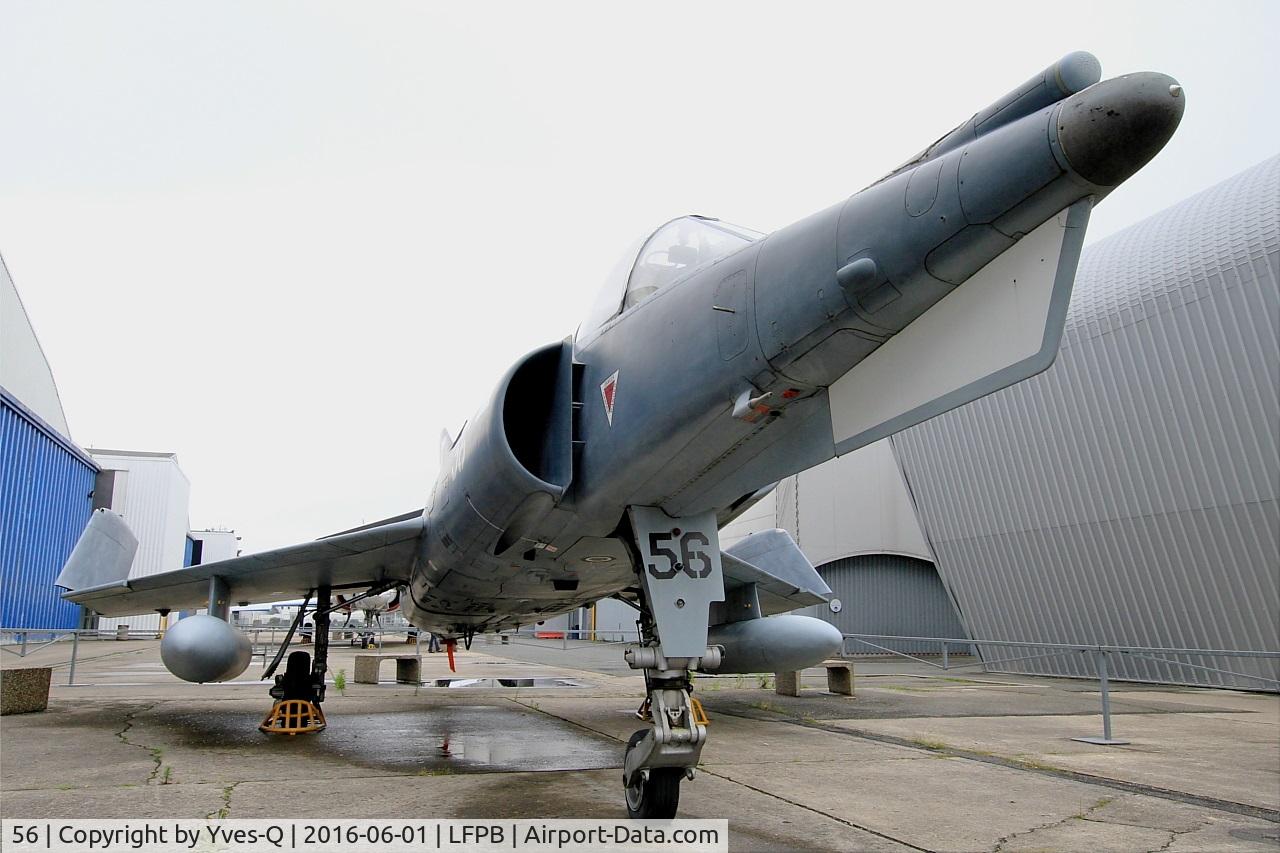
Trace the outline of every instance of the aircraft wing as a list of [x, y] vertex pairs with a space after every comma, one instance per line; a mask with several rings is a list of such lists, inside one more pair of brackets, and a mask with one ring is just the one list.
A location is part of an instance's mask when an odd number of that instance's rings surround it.
[[1078, 201], [1027, 234], [859, 363], [829, 388], [832, 431], [838, 456], [1047, 370], [1056, 357], [1091, 208], [1089, 199]]
[[755, 584], [762, 615], [773, 615], [828, 601], [833, 593], [787, 531], [780, 529], [758, 531], [722, 551], [722, 567], [726, 591], [748, 584]]
[[131, 579], [127, 577], [138, 544], [122, 518], [109, 510], [96, 511], [55, 583], [68, 590], [62, 597], [110, 617], [208, 606], [210, 579], [219, 576], [227, 585], [229, 602], [261, 602], [297, 598], [324, 584], [336, 588], [367, 586], [390, 580], [407, 580], [426, 524], [422, 514], [305, 543], [197, 566]]

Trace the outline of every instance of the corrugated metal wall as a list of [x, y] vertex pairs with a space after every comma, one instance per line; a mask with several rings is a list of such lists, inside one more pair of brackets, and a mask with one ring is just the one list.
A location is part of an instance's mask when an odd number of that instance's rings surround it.
[[[1085, 250], [1058, 361], [1044, 374], [896, 435], [892, 442], [943, 578], [957, 602], [970, 636], [993, 639], [1224, 649], [1280, 649], [1280, 198], [1280, 161], [1278, 156]], [[1127, 656], [1116, 662], [1121, 678], [1258, 688], [1256, 681]], [[1079, 675], [1092, 673], [1079, 655], [1006, 666], [1030, 672]], [[1277, 678], [1280, 664], [1224, 658], [1184, 661]], [[1011, 657], [1018, 652], [991, 648], [985, 658]]]
[[[122, 494], [114, 494], [111, 509], [121, 514], [138, 540], [138, 549], [129, 573], [131, 579], [181, 568], [185, 564], [184, 555], [190, 526], [188, 515], [190, 485], [174, 454], [161, 452], [117, 451], [91, 448], [89, 452], [102, 469], [127, 471], [127, 485]], [[140, 631], [159, 630], [162, 617], [153, 613], [123, 617], [103, 617], [98, 620], [99, 627], [110, 631], [121, 625]]]
[[62, 600], [52, 584], [90, 518], [96, 469], [92, 461], [0, 388], [0, 628], [78, 628], [80, 608]]
[[[910, 557], [890, 554], [871, 554], [838, 559], [817, 569], [842, 604], [841, 613], [833, 614], [827, 605], [817, 605], [796, 611], [801, 614], [824, 619], [847, 633], [954, 638], [965, 637], [958, 615], [933, 565], [929, 562]], [[871, 641], [907, 653], [941, 653], [939, 644]], [[850, 640], [846, 646], [851, 653], [875, 651]], [[952, 647], [953, 652], [962, 652], [968, 649]]]

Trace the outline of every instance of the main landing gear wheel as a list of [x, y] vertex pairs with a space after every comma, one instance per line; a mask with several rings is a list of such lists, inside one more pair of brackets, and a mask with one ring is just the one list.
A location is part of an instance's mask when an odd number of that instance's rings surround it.
[[[676, 815], [679, 801], [680, 783], [686, 774], [682, 768], [670, 767], [660, 767], [638, 774], [635, 783], [625, 787], [625, 797], [629, 817], [633, 819], [673, 819]], [[650, 730], [640, 730], [631, 735], [626, 750], [629, 754], [642, 739], [648, 734]]]
[[[314, 634], [314, 659], [305, 651], [295, 651], [289, 654], [285, 674], [275, 676], [274, 684], [268, 692], [275, 701], [271, 710], [258, 728], [265, 734], [294, 734], [321, 732], [327, 725], [320, 706], [324, 699], [328, 649], [330, 638], [330, 588], [322, 585], [316, 591]], [[295, 631], [302, 624], [311, 596], [309, 592], [275, 659], [263, 677], [272, 676]]]

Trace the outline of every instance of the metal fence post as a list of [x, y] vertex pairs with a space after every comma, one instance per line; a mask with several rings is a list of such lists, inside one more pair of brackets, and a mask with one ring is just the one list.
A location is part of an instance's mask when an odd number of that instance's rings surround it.
[[1108, 660], [1107, 652], [1103, 649], [1097, 655], [1100, 688], [1104, 730], [1104, 740], [1112, 741], [1112, 733], [1110, 711]]
[[24, 659], [27, 653], [28, 637], [27, 632], [21, 632], [21, 642], [19, 656]]
[[1109, 690], [1108, 649], [1100, 648], [1092, 652], [1097, 670], [1100, 690], [1103, 721], [1103, 734], [1102, 738], [1092, 737], [1071, 738], [1072, 740], [1099, 745], [1128, 745], [1130, 741], [1112, 738], [1111, 713]]
[[941, 644], [942, 648], [942, 667], [945, 671], [949, 668], [948, 645], [944, 639]]
[[68, 686], [74, 685], [76, 663], [77, 663], [79, 632], [78, 630], [72, 630], [73, 643], [69, 668]]

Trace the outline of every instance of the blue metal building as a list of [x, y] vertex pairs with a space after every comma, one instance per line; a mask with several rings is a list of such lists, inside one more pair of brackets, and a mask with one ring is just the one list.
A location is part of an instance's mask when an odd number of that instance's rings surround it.
[[92, 459], [4, 389], [0, 387], [0, 626], [11, 628], [78, 628], [81, 608], [62, 600], [52, 584], [92, 513], [92, 494], [98, 469]]

